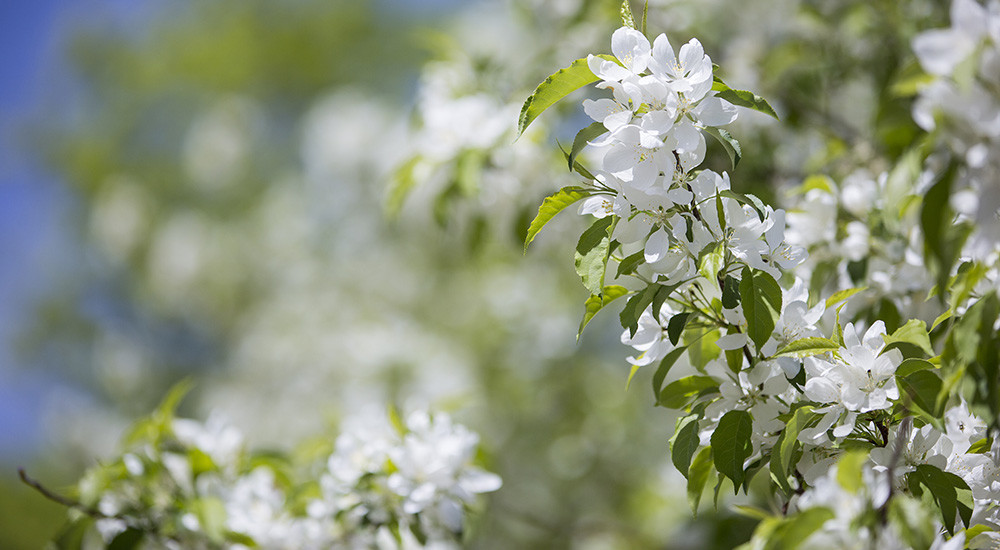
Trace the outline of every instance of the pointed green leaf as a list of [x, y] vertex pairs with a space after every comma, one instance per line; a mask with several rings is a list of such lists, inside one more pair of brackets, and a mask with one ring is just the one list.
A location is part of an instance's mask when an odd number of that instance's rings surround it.
[[676, 468], [687, 478], [688, 476], [688, 470], [692, 459], [700, 444], [698, 432], [698, 423], [700, 415], [692, 414], [679, 419], [675, 428], [674, 434], [669, 441], [671, 455], [671, 459]]
[[[519, 115], [518, 136], [522, 135], [532, 121], [549, 107], [579, 88], [598, 80], [589, 67], [586, 58], [582, 58], [575, 61], [567, 67], [556, 72], [544, 80], [526, 100]], [[611, 55], [598, 55], [598, 57], [611, 61], [618, 61]]]
[[604, 133], [608, 132], [607, 128], [600, 122], [595, 122], [580, 130], [576, 135], [573, 144], [567, 159], [569, 170], [573, 172], [576, 157], [588, 143]]
[[867, 287], [857, 287], [839, 291], [835, 293], [826, 300], [825, 307], [828, 308], [835, 304], [848, 299], [854, 295], [867, 289]]
[[915, 405], [933, 417], [939, 417], [942, 411], [938, 411], [937, 402], [943, 385], [942, 378], [933, 370], [918, 370], [903, 377], [898, 377], [899, 386], [902, 394], [908, 395]]
[[891, 334], [882, 336], [886, 344], [882, 353], [899, 346], [893, 344], [909, 344], [915, 346], [925, 353], [929, 357], [934, 356], [935, 353], [931, 345], [928, 332], [924, 321], [916, 319], [912, 319]]
[[719, 271], [725, 266], [725, 245], [721, 242], [714, 245], [707, 245], [700, 255], [698, 265], [699, 273], [709, 281], [714, 286], [718, 286], [717, 278]]
[[905, 377], [919, 370], [935, 370], [935, 365], [927, 360], [919, 359], [914, 359], [910, 358], [903, 361], [896, 370], [896, 376]]
[[610, 233], [615, 216], [609, 216], [597, 219], [581, 236], [576, 247], [575, 260], [576, 270], [586, 288], [593, 294], [600, 294], [603, 288], [607, 263], [610, 252]]
[[943, 471], [933, 466], [925, 464], [916, 465], [915, 471], [908, 474], [908, 480], [911, 490], [917, 485], [925, 486], [940, 510], [945, 527], [950, 533], [954, 533], [956, 516], [960, 515], [963, 522], [968, 526], [972, 510], [959, 500], [959, 491], [967, 494], [971, 490], [962, 478], [952, 473]]
[[716, 139], [723, 147], [730, 159], [734, 170], [739, 163], [742, 155], [741, 148], [739, 142], [727, 131], [723, 129], [709, 126], [707, 126], [702, 130]]
[[654, 398], [658, 400], [662, 388], [663, 382], [667, 374], [676, 361], [684, 352], [688, 346], [683, 346], [671, 350], [661, 361], [653, 377], [653, 386]]
[[623, 26], [635, 29], [637, 28], [634, 19], [628, 0], [623, 0], [620, 10], [622, 21]]
[[744, 267], [742, 271], [742, 279], [740, 283], [740, 295], [744, 314], [748, 324], [748, 336], [755, 344], [758, 350], [762, 348], [773, 332], [777, 319], [782, 307], [782, 295], [781, 290], [774, 278], [764, 271], [752, 270], [748, 267]]
[[733, 309], [739, 305], [739, 281], [730, 275], [726, 275], [724, 282], [721, 301], [724, 308]]
[[644, 250], [639, 250], [639, 251], [622, 259], [622, 260], [619, 264], [616, 274], [616, 278], [634, 273], [637, 267], [645, 262], [645, 254]]
[[642, 313], [651, 303], [658, 289], [658, 285], [649, 285], [646, 289], [633, 295], [627, 302], [620, 315], [621, 326], [630, 330], [630, 334], [634, 336], [637, 329], [638, 320]]
[[750, 91], [742, 90], [735, 90], [731, 88], [716, 76], [714, 79], [712, 90], [717, 92], [716, 96], [738, 106], [746, 107], [766, 114], [778, 120], [779, 118], [776, 113], [766, 100]]
[[825, 507], [814, 507], [800, 512], [788, 518], [777, 528], [764, 547], [767, 550], [796, 550], [815, 532], [821, 528], [827, 521], [835, 517], [834, 512]]
[[814, 412], [811, 406], [804, 406], [797, 409], [790, 419], [773, 447], [770, 458], [770, 470], [776, 480], [787, 491], [792, 491], [786, 479], [794, 467], [793, 460], [796, 449], [800, 447], [797, 438], [802, 429], [806, 428], [817, 419], [820, 415]]
[[688, 501], [694, 515], [697, 516], [698, 507], [705, 487], [712, 471], [713, 463], [712, 448], [709, 446], [701, 449], [692, 460], [688, 469], [688, 476], [687, 491]]
[[802, 358], [816, 355], [832, 351], [837, 351], [840, 347], [837, 343], [830, 339], [817, 337], [807, 337], [792, 342], [787, 345], [776, 353], [773, 357], [789, 357]]
[[564, 187], [554, 194], [544, 199], [538, 210], [538, 213], [530, 225], [525, 240], [524, 248], [525, 252], [530, 244], [541, 229], [556, 215], [567, 207], [591, 194], [589, 190], [579, 187]]
[[389, 182], [386, 197], [386, 214], [391, 219], [396, 217], [401, 210], [406, 198], [412, 189], [417, 183], [417, 179], [414, 172], [422, 160], [420, 156], [415, 156], [410, 158], [397, 168]]
[[659, 396], [658, 405], [668, 408], [678, 409], [683, 407], [694, 397], [704, 391], [711, 389], [718, 390], [719, 383], [714, 379], [708, 376], [692, 375], [677, 380], [669, 384], [660, 392]]
[[690, 312], [683, 312], [685, 313], [680, 313], [673, 316], [668, 323], [667, 332], [669, 340], [672, 344], [676, 345], [682, 333], [691, 314]]
[[604, 287], [600, 295], [591, 295], [585, 303], [585, 313], [578, 330], [577, 339], [590, 321], [602, 308], [618, 298], [627, 295], [630, 291], [624, 287], [617, 285], [610, 285]]
[[761, 221], [765, 219], [765, 215], [766, 207], [760, 199], [754, 195], [747, 193], [748, 194], [743, 194], [727, 189], [725, 190], [720, 190], [719, 193], [722, 197], [730, 198], [754, 209]]
[[747, 411], [734, 410], [727, 413], [721, 418], [717, 427], [711, 438], [711, 445], [713, 449], [715, 467], [722, 474], [732, 480], [736, 492], [742, 484], [745, 476], [744, 463], [752, 452], [752, 417]]

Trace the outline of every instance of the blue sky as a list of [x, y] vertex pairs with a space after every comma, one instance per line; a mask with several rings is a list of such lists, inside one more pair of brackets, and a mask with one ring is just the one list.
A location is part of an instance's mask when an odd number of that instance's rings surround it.
[[[67, 190], [28, 157], [18, 142], [20, 130], [27, 118], [40, 108], [40, 98], [52, 99], [59, 92], [49, 88], [60, 81], [59, 40], [62, 30], [84, 18], [111, 18], [130, 23], [137, 23], [160, 0], [0, 0], [0, 459], [22, 457], [39, 443], [41, 397], [57, 380], [33, 372], [18, 360], [14, 351], [15, 338], [25, 320], [30, 318], [33, 304], [55, 281], [54, 274], [74, 268], [67, 259], [70, 242], [60, 221], [72, 199]], [[468, 2], [461, 0], [374, 0], [382, 10], [446, 11]]]

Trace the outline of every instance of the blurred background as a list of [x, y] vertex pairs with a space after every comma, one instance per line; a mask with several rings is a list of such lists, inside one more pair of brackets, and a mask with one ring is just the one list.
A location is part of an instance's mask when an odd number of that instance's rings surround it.
[[[523, 234], [542, 197], [573, 181], [557, 148], [587, 122], [572, 101], [537, 121], [515, 144], [516, 116], [525, 97], [547, 75], [588, 53], [608, 52], [620, 2], [608, 0], [203, 0], [199, 1], [39, 0], [0, 3], [0, 549], [38, 548], [61, 526], [66, 512], [18, 483], [17, 465], [58, 489], [69, 487], [92, 462], [113, 452], [126, 425], [150, 411], [174, 382], [192, 376], [196, 388], [180, 409], [187, 416], [221, 415], [245, 431], [254, 446], [286, 448], [308, 436], [331, 432], [345, 415], [387, 403], [449, 411], [480, 434], [492, 468], [506, 483], [491, 499], [474, 544], [483, 548], [729, 548], [748, 538], [754, 520], [707, 508], [693, 521], [683, 501], [684, 481], [670, 464], [666, 446], [675, 418], [653, 407], [645, 372], [625, 391], [627, 368], [614, 314], [599, 316], [576, 342], [586, 292], [573, 274], [571, 240], [585, 222], [570, 215], [556, 220], [522, 256]], [[907, 98], [886, 101], [886, 89], [914, 67], [908, 41], [916, 31], [946, 22], [945, 6], [929, 1], [650, 1], [649, 34], [668, 33], [675, 47], [697, 35], [729, 84], [765, 95], [782, 115], [782, 126], [756, 113], [743, 113], [733, 133], [745, 146], [733, 187], [776, 201], [781, 189], [819, 170], [839, 177], [860, 166], [883, 170], [917, 134]], [[724, 170], [729, 161], [722, 150], [710, 150], [709, 165]]]

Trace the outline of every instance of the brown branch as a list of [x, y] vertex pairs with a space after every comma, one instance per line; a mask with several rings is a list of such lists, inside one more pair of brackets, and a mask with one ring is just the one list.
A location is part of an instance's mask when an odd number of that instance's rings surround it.
[[78, 510], [96, 519], [121, 519], [114, 516], [110, 516], [99, 511], [98, 509], [87, 506], [80, 502], [58, 494], [48, 489], [39, 482], [28, 476], [23, 468], [18, 468], [18, 473], [21, 481], [38, 492], [49, 500], [66, 507]]

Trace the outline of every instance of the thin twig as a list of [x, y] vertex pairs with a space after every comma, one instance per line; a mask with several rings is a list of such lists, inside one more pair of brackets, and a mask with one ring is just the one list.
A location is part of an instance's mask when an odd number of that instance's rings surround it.
[[19, 476], [22, 482], [34, 489], [46, 498], [63, 506], [81, 511], [87, 515], [99, 519], [119, 519], [114, 516], [107, 515], [94, 508], [87, 506], [80, 502], [58, 494], [50, 490], [34, 479], [28, 476], [23, 468], [18, 468]]

